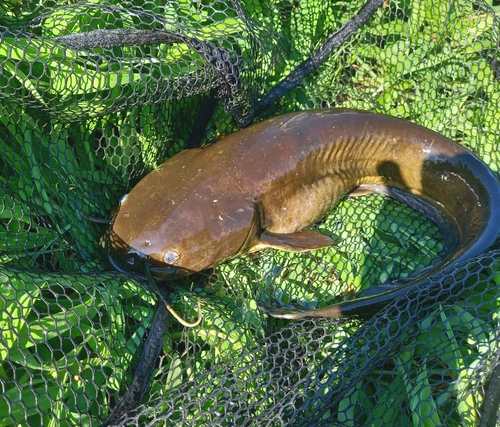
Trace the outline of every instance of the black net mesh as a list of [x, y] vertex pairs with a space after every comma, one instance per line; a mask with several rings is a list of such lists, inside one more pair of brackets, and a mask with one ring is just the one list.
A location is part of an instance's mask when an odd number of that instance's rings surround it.
[[[147, 284], [128, 275], [105, 271], [98, 249], [104, 228], [88, 220], [87, 216], [109, 217], [123, 194], [165, 159], [197, 141], [211, 141], [251, 121], [256, 102], [359, 10], [363, 2], [311, 0], [171, 1], [158, 0], [73, 2], [10, 0], [0, 3], [0, 426], [100, 425], [127, 389], [136, 368], [158, 304]], [[432, 263], [443, 248], [443, 238], [433, 223], [404, 205], [376, 194], [343, 200], [315, 227], [328, 230], [338, 243], [332, 248], [297, 255], [271, 250], [235, 259], [209, 271], [172, 283], [168, 300], [187, 319], [195, 319], [199, 300], [204, 321], [193, 329], [170, 320], [162, 350], [141, 406], [129, 413], [123, 425], [242, 426], [386, 426], [494, 426], [498, 417], [498, 380], [493, 380], [483, 408], [491, 374], [499, 362], [500, 251], [493, 251], [432, 276], [369, 320], [349, 318], [289, 322], [268, 317], [257, 308], [260, 302], [320, 307], [350, 297], [369, 286], [408, 275]], [[288, 111], [334, 106], [359, 108], [404, 118], [440, 132], [470, 149], [498, 174], [500, 163], [500, 87], [498, 71], [500, 25], [493, 8], [480, 1], [388, 1], [317, 70], [261, 115], [272, 116]], [[128, 30], [156, 30], [164, 38], [148, 43], [130, 44], [130, 39], [112, 39], [125, 28], [131, 38], [144, 34]], [[62, 36], [91, 31], [95, 47], [81, 47]], [[198, 119], [214, 109], [206, 123]]]

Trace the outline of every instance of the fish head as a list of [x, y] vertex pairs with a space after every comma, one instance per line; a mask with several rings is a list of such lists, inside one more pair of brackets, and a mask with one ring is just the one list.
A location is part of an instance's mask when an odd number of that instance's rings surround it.
[[175, 200], [167, 196], [152, 205], [145, 204], [141, 188], [135, 187], [120, 204], [110, 227], [101, 240], [101, 247], [106, 263], [115, 269], [136, 274], [143, 274], [147, 263], [153, 277], [159, 281], [168, 281], [192, 274], [217, 265], [226, 259], [236, 255], [246, 248], [256, 233], [254, 225], [254, 212], [253, 205], [240, 206], [232, 199], [228, 199], [226, 203], [222, 200], [215, 202], [211, 198], [200, 199], [194, 193]]

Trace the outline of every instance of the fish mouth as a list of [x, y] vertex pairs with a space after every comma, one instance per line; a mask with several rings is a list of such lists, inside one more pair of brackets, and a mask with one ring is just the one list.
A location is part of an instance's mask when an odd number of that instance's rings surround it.
[[195, 273], [187, 269], [176, 266], [172, 266], [168, 265], [157, 267], [148, 263], [150, 270], [151, 274], [155, 280], [162, 281], [167, 281], [180, 278]]
[[163, 264], [159, 266], [154, 264], [154, 260], [141, 259], [141, 263], [137, 263], [132, 267], [127, 263], [126, 267], [120, 262], [120, 258], [115, 258], [111, 253], [107, 252], [105, 255], [105, 261], [108, 266], [117, 271], [123, 274], [129, 275], [131, 274], [144, 280], [148, 278], [144, 275], [145, 263], [149, 266], [150, 273], [154, 279], [161, 282], [173, 280], [194, 273], [189, 270], [176, 266]]
[[143, 253], [131, 248], [127, 245], [112, 231], [108, 231], [101, 239], [99, 247], [101, 254], [101, 258], [108, 269], [117, 271], [126, 275], [132, 275], [141, 279], [146, 280], [145, 272], [145, 265], [147, 264], [153, 278], [158, 281], [163, 282], [172, 280], [195, 273], [188, 269], [174, 265], [165, 263], [158, 261]]

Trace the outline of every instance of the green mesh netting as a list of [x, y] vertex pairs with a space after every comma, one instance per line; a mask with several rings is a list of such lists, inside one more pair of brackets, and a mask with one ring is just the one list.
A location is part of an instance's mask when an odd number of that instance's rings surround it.
[[[309, 0], [186, 1], [95, 1], [91, 2], [7, 0], [0, 3], [0, 426], [99, 426], [129, 387], [159, 302], [145, 282], [105, 269], [97, 247], [105, 228], [88, 220], [88, 216], [109, 218], [122, 195], [164, 160], [196, 141], [212, 141], [252, 119], [252, 108], [273, 87], [360, 9], [364, 2]], [[317, 227], [336, 235], [336, 247], [299, 255], [270, 250], [230, 261], [214, 269], [173, 283], [168, 298], [186, 319], [195, 319], [199, 299], [204, 319], [199, 326], [187, 329], [170, 319], [162, 350], [142, 404], [120, 425], [245, 426], [494, 426], [499, 414], [494, 379], [486, 401], [493, 403], [482, 410], [489, 379], [499, 361], [500, 251], [495, 251], [437, 274], [369, 320], [347, 318], [291, 322], [269, 318], [258, 309], [259, 302], [319, 307], [350, 297], [366, 287], [399, 278], [432, 264], [444, 245], [437, 227], [406, 206], [376, 194], [343, 200]], [[288, 111], [332, 106], [358, 108], [405, 118], [439, 132], [468, 147], [498, 175], [500, 163], [499, 23], [493, 8], [480, 1], [415, 1], [389, 0], [313, 74], [262, 114], [269, 117]], [[98, 30], [161, 30], [173, 35], [174, 42], [85, 48], [68, 46], [57, 37]], [[216, 106], [197, 136], [193, 134], [208, 106]]]

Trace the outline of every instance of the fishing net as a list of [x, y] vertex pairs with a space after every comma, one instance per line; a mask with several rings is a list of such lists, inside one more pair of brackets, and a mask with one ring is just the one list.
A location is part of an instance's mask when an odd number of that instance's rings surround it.
[[[254, 120], [296, 110], [335, 106], [364, 109], [408, 119], [443, 134], [469, 148], [498, 175], [500, 160], [499, 22], [493, 8], [480, 1], [389, 0], [312, 74], [262, 113], [255, 107], [263, 96], [361, 9], [363, 2], [311, 0], [179, 1], [142, 0], [100, 1], [4, 0], [0, 5], [0, 385], [0, 426], [101, 425], [131, 383], [158, 306], [158, 299], [145, 282], [131, 276], [105, 270], [98, 243], [106, 228], [89, 220], [89, 216], [109, 218], [120, 199], [143, 176], [183, 148], [213, 141]], [[422, 215], [380, 194], [343, 199], [315, 228], [335, 238], [335, 247], [296, 255], [273, 250], [236, 258], [208, 271], [169, 284], [169, 301], [185, 319], [196, 319], [198, 300], [204, 317], [199, 327], [185, 328], [168, 316], [166, 337], [141, 405], [129, 412], [121, 425], [244, 426], [494, 426], [498, 420], [499, 376], [500, 251], [494, 251], [431, 276], [409, 293], [369, 319], [349, 318], [287, 321], [271, 318], [258, 309], [259, 303], [320, 307], [352, 297], [363, 288], [403, 277], [432, 264], [445, 245], [438, 229]], [[118, 37], [124, 29], [131, 38], [147, 34], [134, 30], [154, 31], [162, 39], [145, 44]], [[66, 36], [90, 31], [95, 45], [89, 48]], [[102, 37], [115, 37], [115, 42], [102, 43]]]

